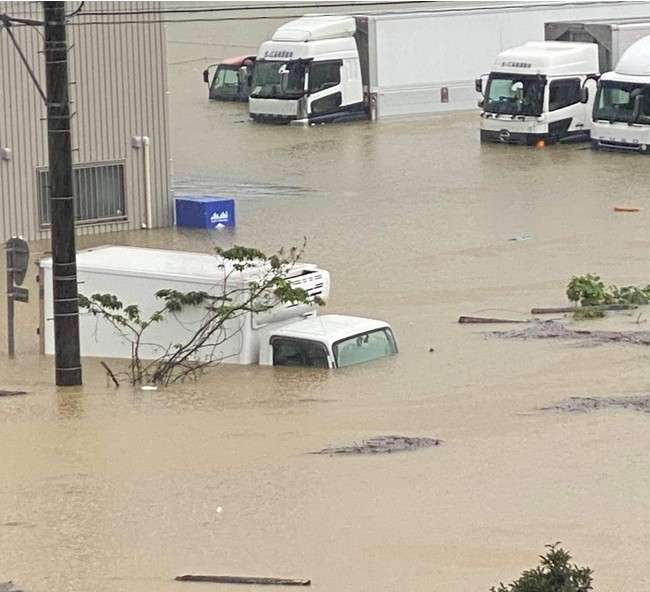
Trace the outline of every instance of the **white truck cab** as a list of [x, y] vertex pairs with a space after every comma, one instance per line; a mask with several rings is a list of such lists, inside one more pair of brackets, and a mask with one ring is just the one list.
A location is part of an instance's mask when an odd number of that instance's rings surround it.
[[367, 118], [364, 102], [359, 54], [354, 36], [356, 29], [355, 18], [347, 16], [306, 16], [279, 27], [271, 39], [261, 45], [257, 56], [249, 101], [249, 110], [252, 120], [273, 123], [315, 123]]
[[261, 339], [259, 364], [263, 365], [286, 366], [307, 366], [327, 368], [338, 368], [353, 365], [396, 354], [398, 350], [392, 330], [388, 324], [378, 320], [342, 315], [311, 316], [274, 330]]
[[478, 106], [482, 107], [480, 127], [481, 141], [531, 145], [535, 145], [541, 140], [550, 144], [565, 139], [588, 141], [592, 107], [599, 73], [597, 44], [554, 41], [528, 42], [527, 44], [504, 51], [498, 55], [485, 84], [483, 77], [476, 80], [476, 90], [484, 95]]
[[600, 80], [593, 110], [593, 118], [591, 132], [592, 147], [596, 149], [618, 150], [645, 153], [650, 152], [650, 36], [646, 36], [630, 46], [620, 59], [614, 71], [603, 74]]

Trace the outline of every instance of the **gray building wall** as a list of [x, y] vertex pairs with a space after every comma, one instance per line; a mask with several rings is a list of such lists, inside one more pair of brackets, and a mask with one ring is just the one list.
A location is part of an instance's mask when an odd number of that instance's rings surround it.
[[[166, 42], [164, 26], [155, 12], [162, 4], [157, 2], [67, 2], [68, 13], [72, 13], [82, 4], [81, 10], [70, 18], [68, 24], [70, 98], [71, 102], [73, 159], [73, 167], [103, 164], [123, 164], [124, 211], [103, 212], [101, 221], [77, 221], [77, 234], [91, 234], [141, 228], [147, 221], [145, 162], [146, 149], [133, 147], [133, 137], [149, 137], [150, 197], [152, 227], [170, 226], [173, 222], [167, 88]], [[46, 107], [7, 30], [0, 29], [0, 241], [17, 234], [28, 240], [49, 238], [49, 230], [43, 223], [39, 199], [39, 172], [48, 168]], [[9, 27], [45, 93], [46, 88], [43, 27], [16, 23]], [[0, 2], [0, 14], [43, 22], [42, 2]], [[101, 193], [87, 178], [83, 199], [92, 201]]]

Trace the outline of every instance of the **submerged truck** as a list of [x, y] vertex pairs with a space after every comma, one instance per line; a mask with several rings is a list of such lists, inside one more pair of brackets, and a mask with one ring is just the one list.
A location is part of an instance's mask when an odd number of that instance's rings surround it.
[[269, 40], [262, 43], [258, 51], [249, 103], [250, 117], [257, 122], [305, 124], [425, 114], [476, 107], [475, 82], [477, 73], [489, 71], [495, 56], [504, 50], [534, 40], [543, 40], [544, 23], [557, 19], [606, 18], [617, 19], [650, 15], [650, 2], [621, 1], [617, 2], [495, 2], [482, 5], [455, 3], [439, 8], [356, 14], [310, 14], [280, 26]]
[[[203, 79], [209, 89], [209, 99], [224, 101], [247, 101], [250, 93], [256, 55], [243, 55], [230, 57], [217, 64], [210, 65], [203, 72]], [[210, 72], [211, 68], [216, 68], [211, 79]]]
[[534, 145], [539, 142], [554, 143], [560, 140], [589, 140], [591, 114], [598, 76], [598, 49], [596, 44], [553, 41], [529, 42], [499, 54], [484, 86], [483, 77], [476, 80], [476, 90], [484, 95], [479, 104], [481, 108], [480, 137], [482, 142]]
[[484, 95], [479, 104], [481, 108], [481, 141], [533, 145], [539, 142], [552, 143], [559, 141], [589, 141], [592, 122], [592, 113], [597, 81], [601, 73], [611, 70], [625, 50], [635, 41], [650, 33], [650, 14], [646, 17], [619, 19], [596, 19], [576, 21], [555, 21], [544, 23], [545, 41], [528, 43], [507, 50], [498, 55], [489, 75], [476, 80], [476, 90]]
[[592, 148], [636, 152], [646, 154], [650, 152], [650, 35], [635, 42], [626, 50], [613, 71], [603, 74], [600, 80], [593, 110], [593, 118], [591, 132]]
[[[316, 304], [309, 302], [278, 304], [259, 312], [244, 312], [228, 320], [196, 357], [196, 361], [218, 361], [224, 363], [338, 368], [396, 354], [397, 346], [391, 327], [383, 321], [343, 315], [317, 315]], [[161, 301], [154, 296], [157, 291], [168, 288], [182, 292], [205, 291], [217, 303], [227, 299], [245, 298], [252, 282], [258, 282], [269, 273], [269, 263], [261, 261], [241, 269], [235, 262], [207, 254], [122, 246], [106, 246], [78, 252], [76, 260], [79, 292], [87, 297], [97, 294], [113, 294], [126, 305], [137, 304], [145, 318], [161, 308]], [[141, 343], [139, 354], [142, 359], [156, 359], [174, 348], [175, 344], [188, 342], [206, 316], [205, 306], [185, 307], [164, 322], [151, 325], [146, 334], [146, 343]], [[79, 318], [81, 356], [131, 359], [133, 343], [107, 319], [81, 310]], [[55, 354], [52, 258], [39, 260], [41, 353]], [[285, 275], [292, 285], [306, 291], [311, 298], [327, 300], [330, 288], [329, 273], [313, 264], [297, 263]]]

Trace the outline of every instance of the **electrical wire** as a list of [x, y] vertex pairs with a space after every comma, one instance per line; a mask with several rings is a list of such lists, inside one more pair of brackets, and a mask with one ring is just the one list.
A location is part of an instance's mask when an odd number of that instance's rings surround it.
[[71, 18], [79, 14], [81, 11], [85, 3], [85, 1], [81, 1], [78, 7], [74, 11], [67, 15], [66, 14], [67, 18]]
[[299, 4], [292, 2], [288, 4], [270, 4], [266, 3], [253, 6], [200, 7], [192, 8], [164, 8], [154, 9], [85, 11], [83, 14], [89, 16], [110, 16], [133, 15], [178, 14], [203, 13], [209, 13], [235, 11], [239, 12], [243, 11], [276, 10], [312, 8], [316, 9], [320, 7], [325, 8], [329, 8], [342, 7], [351, 5], [366, 6], [382, 6], [387, 4], [398, 5], [424, 3], [423, 0], [389, 0], [382, 2], [373, 1], [367, 2], [315, 2]]

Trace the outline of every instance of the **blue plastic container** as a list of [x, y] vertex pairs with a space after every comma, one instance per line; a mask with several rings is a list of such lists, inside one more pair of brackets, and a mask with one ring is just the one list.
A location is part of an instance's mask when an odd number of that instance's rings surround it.
[[180, 196], [175, 199], [176, 223], [177, 227], [212, 229], [235, 226], [235, 203], [233, 199], [228, 199], [209, 196]]

